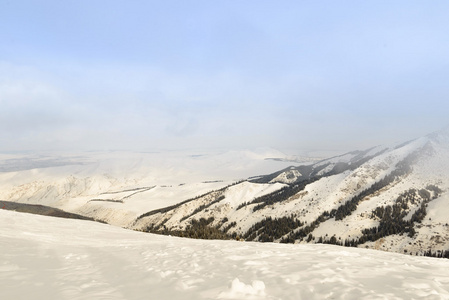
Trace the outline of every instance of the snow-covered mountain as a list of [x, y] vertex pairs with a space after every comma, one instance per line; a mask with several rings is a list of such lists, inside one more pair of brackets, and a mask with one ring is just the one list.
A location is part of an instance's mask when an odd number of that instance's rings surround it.
[[449, 260], [401, 255], [365, 249], [345, 248], [329, 245], [289, 245], [269, 243], [246, 243], [234, 241], [211, 241], [187, 239], [142, 233], [93, 222], [45, 217], [0, 210], [0, 298], [5, 300], [16, 299], [86, 299], [115, 299], [119, 300], [150, 299], [293, 299], [449, 299]]
[[[392, 146], [378, 146], [362, 151], [356, 151], [319, 161], [293, 158], [271, 149], [212, 153], [182, 153], [178, 152], [158, 153], [91, 153], [81, 156], [67, 155], [58, 157], [48, 156], [2, 155], [0, 166], [0, 200], [21, 203], [45, 205], [112, 224], [136, 230], [183, 236], [209, 238], [232, 238], [253, 241], [269, 241], [289, 243], [329, 243], [420, 255], [430, 252], [440, 254], [449, 249], [449, 130], [445, 129], [415, 140]], [[1, 202], [1, 206], [8, 208], [8, 202]]]
[[259, 176], [225, 187], [183, 203], [162, 209], [150, 211], [140, 216], [132, 226], [133, 229], [192, 237], [192, 232], [205, 232], [203, 237], [211, 236], [220, 237], [221, 231], [234, 238], [258, 241], [273, 241], [291, 243], [329, 243], [421, 255], [430, 250], [438, 254], [449, 249], [449, 130], [443, 130], [418, 139], [390, 147], [379, 146], [363, 151], [352, 152], [318, 162], [289, 167], [266, 176]]

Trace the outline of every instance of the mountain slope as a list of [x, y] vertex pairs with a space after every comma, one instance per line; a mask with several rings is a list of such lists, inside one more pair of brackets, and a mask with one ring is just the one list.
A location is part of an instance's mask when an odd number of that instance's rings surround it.
[[[449, 249], [449, 216], [447, 212], [449, 181], [449, 133], [445, 130], [393, 147], [377, 147], [362, 151], [358, 151], [318, 162], [287, 168], [266, 176], [259, 176], [160, 212], [154, 211], [141, 215], [131, 227], [135, 229], [146, 231], [184, 235], [194, 225], [200, 224], [226, 232], [229, 236], [259, 241], [275, 241], [299, 243], [327, 243], [356, 246], [422, 255], [429, 251], [445, 251]], [[248, 191], [262, 191], [257, 193]], [[203, 223], [196, 223], [203, 219]]]

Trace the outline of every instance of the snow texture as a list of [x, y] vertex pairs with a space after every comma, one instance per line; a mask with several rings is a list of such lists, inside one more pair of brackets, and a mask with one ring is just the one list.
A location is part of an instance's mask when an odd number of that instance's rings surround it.
[[344, 248], [328, 245], [297, 245], [250, 243], [246, 242], [193, 240], [142, 233], [94, 222], [47, 217], [0, 210], [0, 299], [127, 299], [320, 299], [449, 299], [449, 260], [411, 256], [357, 248]]

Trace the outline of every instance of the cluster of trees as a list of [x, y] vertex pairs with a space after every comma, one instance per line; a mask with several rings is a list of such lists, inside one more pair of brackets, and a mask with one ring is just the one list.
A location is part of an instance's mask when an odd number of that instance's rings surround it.
[[213, 192], [209, 192], [195, 197], [181, 202], [174, 205], [169, 206], [162, 208], [153, 210], [143, 214], [139, 216], [136, 220], [136, 221], [142, 218], [146, 217], [160, 213], [163, 214], [170, 211], [175, 209], [185, 204], [198, 199], [205, 196], [210, 193], [212, 193]]
[[136, 220], [136, 221], [142, 218], [150, 216], [159, 213], [165, 213], [175, 209], [185, 204], [203, 197], [209, 194], [219, 192], [223, 192], [228, 188], [235, 185], [239, 184], [245, 181], [246, 180], [240, 180], [220, 189], [211, 191], [194, 197], [171, 206], [166, 207], [150, 211], [139, 216]]
[[[435, 186], [429, 186], [425, 189], [417, 190], [412, 188], [398, 197], [395, 204], [391, 206], [387, 206], [377, 207], [372, 213], [373, 217], [381, 218], [379, 226], [363, 230], [361, 237], [353, 239], [346, 239], [343, 241], [335, 236], [328, 238], [327, 236], [318, 238], [317, 243], [331, 244], [349, 247], [355, 247], [366, 242], [375, 241], [383, 237], [390, 235], [407, 233], [411, 237], [415, 234], [414, 223], [421, 223], [426, 215], [426, 211], [427, 203], [433, 199], [439, 196], [442, 190]], [[424, 253], [418, 252], [414, 255], [420, 255], [439, 258], [449, 258], [449, 250], [441, 251], [442, 250], [434, 251], [430, 249]], [[408, 213], [408, 203], [416, 204], [421, 202], [420, 208], [415, 211], [409, 221], [405, 221], [404, 218]], [[307, 243], [316, 238], [310, 233], [307, 239]], [[430, 198], [430, 190], [434, 191], [434, 196]]]
[[235, 222], [232, 222], [225, 226], [224, 227], [222, 231], [225, 233], [227, 233], [229, 230], [237, 225], [238, 224], [234, 221]]
[[382, 179], [375, 183], [367, 189], [363, 191], [359, 194], [353, 197], [348, 201], [346, 203], [331, 211], [331, 216], [337, 220], [341, 220], [350, 215], [354, 211], [356, 210], [359, 203], [362, 199], [376, 192], [385, 187], [394, 181], [398, 177], [405, 175], [411, 171], [411, 162], [415, 155], [413, 154], [398, 163], [393, 171]]
[[250, 241], [255, 240], [258, 236], [258, 241], [263, 242], [272, 242], [277, 239], [281, 238], [281, 237], [304, 224], [299, 220], [298, 220], [296, 215], [292, 214], [291, 216], [278, 218], [267, 217], [261, 221], [254, 224], [243, 236], [244, 240]]
[[213, 205], [214, 204], [219, 202], [224, 199], [225, 199], [225, 196], [223, 195], [221, 195], [214, 200], [208, 203], [201, 205], [194, 210], [191, 214], [185, 216], [180, 219], [181, 222], [187, 219], [201, 211], [206, 209]]
[[295, 231], [291, 231], [289, 235], [285, 237], [284, 237], [279, 241], [282, 243], [295, 243], [296, 240], [302, 241], [306, 236], [309, 236], [308, 241], [309, 242], [311, 241], [313, 237], [310, 233], [318, 227], [320, 223], [324, 222], [330, 218], [330, 214], [328, 211], [324, 211], [317, 219], [310, 224], [301, 228], [300, 229]]
[[[399, 196], [393, 206], [378, 207], [372, 212], [373, 216], [380, 218], [380, 223], [378, 227], [366, 229], [362, 232], [368, 241], [374, 241], [378, 239], [389, 235], [407, 233], [412, 238], [415, 234], [414, 224], [422, 222], [426, 215], [426, 208], [428, 203], [432, 200], [430, 192], [426, 189], [422, 189], [418, 190], [414, 189], [410, 189]], [[420, 207], [414, 212], [409, 221], [403, 220], [408, 213], [408, 203], [416, 204], [417, 203], [421, 203]], [[431, 189], [442, 191], [437, 187], [432, 186]], [[438, 197], [438, 193], [435, 193], [434, 198]]]
[[344, 246], [344, 244], [341, 240], [341, 238], [338, 238], [334, 235], [329, 238], [329, 239], [321, 237], [319, 238], [317, 243], [330, 244], [341, 246]]
[[154, 233], [158, 233], [159, 231], [166, 230], [165, 223], [170, 219], [166, 218], [162, 221], [162, 222], [156, 225], [155, 224], [151, 224], [145, 229], [143, 231]]
[[432, 252], [432, 251], [430, 248], [429, 250], [423, 253], [423, 256], [425, 256], [439, 258], [444, 258], [449, 259], [449, 250], [441, 251], [437, 250], [439, 251]]
[[251, 203], [249, 202], [244, 202], [240, 204], [239, 204], [236, 209], [236, 210], [240, 210], [240, 209], [249, 205]]
[[[430, 190], [434, 191], [434, 196], [432, 199], [429, 190], [425, 189], [415, 190], [417, 189], [411, 189], [401, 194], [396, 200], [394, 205], [392, 205], [377, 207], [372, 213], [372, 217], [380, 219], [379, 222], [379, 226], [362, 230], [362, 236], [356, 239], [351, 240], [347, 239], [343, 244], [345, 246], [356, 246], [363, 243], [377, 240], [390, 235], [407, 233], [412, 238], [416, 233], [414, 227], [415, 223], [421, 223], [426, 215], [426, 208], [428, 203], [439, 195], [437, 191], [442, 192], [437, 186], [430, 186]], [[419, 208], [414, 212], [409, 220], [404, 220], [409, 211], [409, 203], [414, 204], [421, 203]]]
[[148, 227], [147, 232], [165, 235], [169, 235], [189, 238], [200, 239], [221, 239], [223, 240], [232, 239], [232, 237], [219, 229], [219, 226], [209, 226], [214, 221], [214, 217], [207, 218], [209, 219], [201, 218], [199, 220], [193, 219], [191, 220], [191, 224], [187, 226], [184, 230], [170, 230], [165, 227], [165, 225], [154, 227], [152, 226]]
[[262, 209], [266, 206], [285, 201], [292, 196], [303, 190], [307, 185], [320, 179], [322, 177], [314, 177], [282, 188], [279, 190], [274, 192], [257, 198], [250, 202], [245, 202], [239, 205], [236, 210], [238, 210], [248, 205], [257, 204], [253, 209], [253, 212]]
[[[342, 241], [336, 238], [319, 237], [316, 243], [325, 243], [338, 245], [355, 247], [360, 244], [370, 241], [374, 241], [378, 239], [389, 235], [396, 234], [408, 233], [411, 237], [415, 235], [414, 223], [420, 223], [426, 215], [426, 209], [427, 203], [441, 194], [442, 190], [434, 184], [421, 190], [411, 189], [405, 192], [398, 197], [394, 205], [377, 207], [372, 213], [373, 218], [376, 217], [380, 219], [379, 226], [363, 230], [361, 237], [354, 239], [349, 239]], [[280, 240], [281, 243], [293, 243], [297, 240], [302, 241], [307, 238], [306, 242], [311, 242], [314, 238], [311, 233], [323, 222], [333, 217], [338, 218], [337, 210], [333, 209], [331, 212], [325, 211], [314, 221], [308, 225], [301, 228], [295, 231], [291, 231], [289, 235]], [[404, 219], [408, 211], [408, 203], [416, 204], [421, 203], [420, 208], [416, 210], [409, 221], [405, 221]], [[340, 212], [352, 212], [351, 207], [345, 204], [339, 207]], [[401, 164], [401, 173], [407, 169]], [[429, 190], [434, 192], [434, 196], [431, 198]], [[392, 176], [388, 176], [387, 180], [391, 180]], [[367, 189], [372, 192], [374, 190]], [[379, 186], [376, 185], [373, 189]]]

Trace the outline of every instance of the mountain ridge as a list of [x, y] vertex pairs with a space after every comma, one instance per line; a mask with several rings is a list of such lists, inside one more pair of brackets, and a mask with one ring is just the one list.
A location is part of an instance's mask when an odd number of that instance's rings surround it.
[[[449, 217], [445, 217], [445, 204], [449, 198], [447, 194], [449, 174], [447, 170], [449, 154], [447, 144], [448, 130], [443, 130], [391, 147], [378, 146], [362, 151], [355, 151], [307, 165], [294, 166], [226, 188], [218, 194], [221, 200], [208, 195], [164, 213], [138, 219], [130, 228], [139, 230], [182, 235], [200, 220], [206, 220], [205, 226], [216, 228], [232, 237], [264, 242], [269, 241], [301, 243], [328, 243], [377, 249], [388, 251], [421, 255], [429, 251], [443, 252], [449, 249]], [[249, 193], [242, 195], [241, 190], [269, 189], [274, 184], [278, 184], [275, 190], [256, 196]], [[242, 197], [231, 205], [224, 199], [240, 192]], [[432, 222], [430, 215], [436, 218], [440, 222]]]

